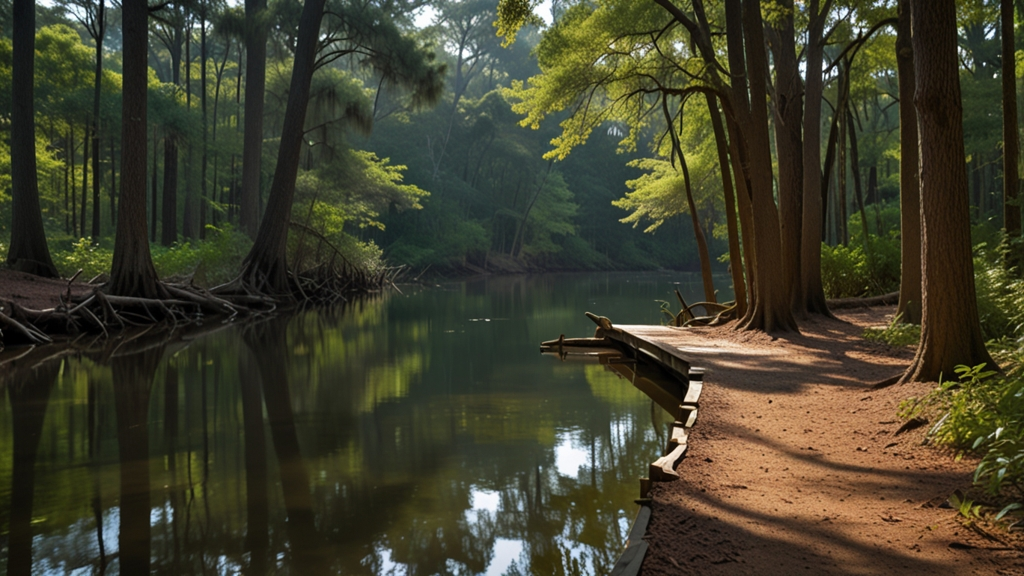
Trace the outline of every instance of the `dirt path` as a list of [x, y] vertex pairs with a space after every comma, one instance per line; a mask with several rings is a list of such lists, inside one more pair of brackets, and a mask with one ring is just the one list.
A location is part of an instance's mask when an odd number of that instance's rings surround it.
[[913, 355], [910, 350], [896, 352], [860, 339], [864, 326], [884, 324], [892, 310], [883, 308], [842, 314], [843, 321], [802, 322], [802, 335], [778, 338], [711, 328], [690, 332], [683, 343], [694, 365], [708, 368], [698, 421], [690, 436], [689, 452], [678, 468], [682, 481], [655, 485], [644, 574], [1024, 574], [1024, 556], [1018, 534], [992, 531], [1003, 542], [990, 540], [960, 523], [952, 510], [940, 507], [954, 490], [971, 486], [972, 462], [956, 462], [950, 455], [921, 445], [926, 427], [896, 436], [901, 423], [895, 415], [901, 399], [925, 394], [931, 386], [917, 385], [871, 390], [869, 385], [900, 372]]

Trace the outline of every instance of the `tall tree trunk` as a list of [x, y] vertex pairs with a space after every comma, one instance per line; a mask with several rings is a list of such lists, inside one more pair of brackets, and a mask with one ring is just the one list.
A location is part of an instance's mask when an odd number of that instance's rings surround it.
[[743, 328], [761, 330], [768, 332], [796, 330], [797, 326], [793, 314], [785, 279], [778, 271], [782, 269], [781, 239], [778, 210], [774, 201], [767, 105], [767, 59], [759, 0], [748, 0], [743, 3], [742, 15], [747, 76], [750, 95], [749, 121], [745, 133], [747, 141], [749, 176], [755, 244], [754, 270], [757, 299], [742, 324]]
[[855, 197], [857, 203], [862, 225], [862, 237], [865, 253], [868, 258], [871, 258], [869, 243], [869, 233], [862, 187], [861, 184], [859, 162], [859, 151], [856, 133], [856, 126], [853, 120], [853, 116], [848, 106], [846, 110], [847, 122], [849, 129], [849, 137], [851, 160], [851, 168], [853, 176]]
[[714, 96], [709, 92], [705, 92], [706, 98], [716, 142], [719, 163], [722, 176], [727, 225], [730, 260], [730, 267], [737, 309], [736, 313], [737, 317], [742, 317], [746, 314], [747, 302], [747, 294], [744, 276], [744, 268], [740, 246], [735, 196], [731, 168], [728, 155], [728, 143], [718, 106]]
[[115, 225], [117, 220], [115, 195], [116, 185], [115, 140], [114, 134], [110, 134], [110, 174], [111, 178], [110, 185], [109, 201], [110, 213], [110, 223], [111, 227], [117, 226]]
[[823, 221], [822, 240], [827, 242], [829, 237], [825, 232], [824, 222], [830, 222], [834, 234], [836, 231], [836, 223], [834, 218], [830, 221], [830, 205], [836, 203], [829, 199], [834, 197], [835, 179], [836, 150], [838, 142], [840, 116], [834, 113], [831, 119], [822, 176], [822, 186], [820, 192], [822, 200], [821, 205], [821, 213]]
[[[83, 237], [86, 233], [88, 195], [88, 175], [90, 156], [90, 146], [92, 139], [88, 132], [88, 128], [91, 124], [91, 120], [87, 117], [84, 127], [83, 142], [82, 183], [81, 205], [80, 220], [79, 228]], [[93, 239], [94, 243], [97, 240]]]
[[123, 63], [122, 84], [122, 137], [120, 218], [116, 232], [110, 281], [107, 285], [108, 292], [116, 295], [160, 298], [165, 292], [159, 284], [149, 249], [145, 207], [147, 145], [148, 21], [148, 5], [146, 0], [122, 0]]
[[276, 294], [290, 294], [286, 251], [288, 228], [291, 216], [297, 173], [301, 156], [305, 118], [315, 60], [320, 24], [323, 15], [325, 0], [306, 0], [300, 18], [294, 61], [277, 162], [266, 211], [253, 246], [243, 264], [243, 277], [258, 288]]
[[[1014, 1], [1010, 0], [1000, 0], [1002, 60], [1003, 153], [1003, 193], [1004, 227], [1009, 239], [1019, 239], [1021, 235], [1021, 208], [1018, 203], [1019, 187], [1019, 137], [1016, 86], [1015, 59]], [[1019, 266], [1021, 262], [1020, 247], [1012, 244], [1006, 263], [1009, 266]]]
[[[154, 125], [153, 130], [153, 144], [152, 167], [150, 176], [152, 189], [151, 194], [151, 241], [155, 243], [157, 234], [158, 222], [158, 163], [157, 163], [159, 144], [158, 131], [158, 127]], [[122, 179], [123, 177], [123, 166], [122, 168]]]
[[[166, 130], [164, 137], [164, 168], [162, 210], [161, 244], [168, 247], [177, 240], [178, 233], [177, 212], [178, 156], [177, 135], [170, 130]], [[172, 40], [168, 48], [171, 56], [172, 82], [175, 86], [179, 86], [182, 54], [182, 33], [181, 28], [177, 27], [170, 34]]]
[[900, 165], [901, 269], [901, 280], [897, 314], [904, 323], [920, 324], [922, 317], [922, 306], [921, 215], [917, 115], [914, 105], [915, 78], [914, 73], [914, 54], [911, 39], [911, 19], [910, 0], [899, 0], [899, 14], [896, 47], [898, 78], [900, 129]]
[[[195, 240], [198, 236], [196, 217], [196, 188], [194, 180], [194, 156], [195, 146], [189, 141], [187, 148], [185, 166], [185, 194], [182, 223], [182, 236], [189, 241]], [[185, 82], [186, 108], [191, 115], [192, 110], [191, 69], [191, 62], [192, 17], [190, 13], [186, 18], [185, 33]]]
[[746, 67], [746, 60], [744, 52], [742, 8], [739, 0], [729, 0], [726, 4], [726, 20], [729, 68], [737, 74], [730, 81], [729, 100], [723, 100], [727, 110], [727, 125], [733, 169], [736, 184], [745, 271], [748, 284], [748, 300], [744, 320], [752, 315], [759, 296], [759, 279], [756, 274], [756, 257], [750, 175], [748, 167], [747, 144], [740, 125], [749, 125], [749, 101], [747, 92]]
[[844, 111], [846, 107], [849, 76], [848, 77], [849, 64], [844, 59], [839, 68], [839, 95], [835, 114], [838, 119], [838, 149], [837, 160], [838, 164], [837, 171], [837, 201], [835, 207], [837, 218], [840, 243], [846, 247], [849, 243], [847, 205], [848, 207], [847, 188], [848, 181], [847, 170], [848, 157], [847, 152], [847, 134], [849, 127]]
[[769, 27], [769, 35], [776, 76], [773, 103], [775, 145], [778, 164], [778, 191], [780, 214], [782, 269], [786, 291], [789, 295], [794, 313], [802, 313], [806, 307], [800, 300], [802, 296], [799, 289], [802, 263], [801, 258], [803, 171], [802, 129], [803, 109], [802, 101], [803, 87], [799, 72], [795, 46], [792, 0], [782, 0], [780, 4], [784, 14], [777, 22], [777, 27]]
[[243, 231], [255, 240], [260, 225], [259, 214], [261, 171], [261, 160], [263, 144], [263, 116], [266, 70], [266, 57], [267, 29], [263, 15], [266, 11], [266, 0], [245, 0], [245, 28], [246, 70], [245, 93], [244, 128], [242, 163], [242, 191], [240, 201], [240, 226]]
[[953, 0], [911, 0], [912, 18], [912, 37], [916, 85], [914, 101], [918, 113], [921, 191], [923, 286], [923, 315], [921, 340], [914, 360], [903, 377], [903, 381], [936, 381], [941, 377], [953, 379], [955, 366], [995, 365], [984, 344], [978, 314], [971, 249], [969, 211], [957, 50], [956, 6]]
[[818, 314], [831, 316], [827, 306], [821, 276], [821, 249], [824, 221], [822, 209], [821, 132], [821, 107], [824, 86], [822, 74], [823, 47], [822, 40], [825, 20], [831, 8], [832, 0], [827, 0], [819, 12], [819, 0], [810, 0], [805, 90], [805, 108], [803, 122], [803, 190], [800, 281], [797, 291], [794, 312], [799, 315], [805, 314]]
[[100, 226], [101, 222], [100, 215], [100, 182], [101, 178], [100, 157], [101, 146], [99, 132], [99, 125], [101, 97], [102, 63], [102, 51], [105, 27], [105, 0], [99, 0], [98, 4], [95, 29], [96, 33], [93, 37], [96, 44], [96, 57], [94, 83], [93, 114], [91, 128], [91, 137], [93, 141], [93, 201], [92, 236], [94, 242], [98, 241], [101, 234]]
[[75, 152], [76, 147], [75, 144], [74, 123], [69, 121], [69, 136], [70, 144], [69, 148], [70, 168], [70, 184], [66, 183], [71, 200], [71, 223], [72, 235], [76, 238], [80, 238], [77, 205], [78, 202], [76, 188], [77, 184], [75, 181], [77, 177], [76, 173]]
[[13, 26], [11, 117], [11, 156], [12, 200], [11, 238], [7, 258], [8, 266], [16, 270], [47, 277], [59, 277], [49, 252], [44, 229], [39, 198], [36, 159], [34, 106], [35, 0], [13, 0], [12, 22]]
[[207, 16], [208, 4], [207, 0], [203, 0], [201, 7], [201, 25], [200, 48], [201, 63], [200, 68], [201, 77], [200, 81], [202, 120], [202, 150], [200, 178], [200, 196], [198, 204], [199, 216], [199, 235], [201, 239], [205, 238], [206, 215], [208, 207], [207, 194], [208, 142], [207, 87]]
[[164, 149], [162, 215], [161, 244], [165, 246], [171, 246], [177, 239], [177, 192], [178, 170], [178, 149], [174, 134], [167, 133], [164, 137]]
[[662, 108], [666, 123], [672, 142], [673, 154], [679, 161], [684, 180], [685, 193], [697, 248], [702, 275], [703, 288], [706, 302], [717, 302], [716, 298], [711, 267], [706, 238], [698, 216], [695, 202], [693, 197], [691, 180], [687, 163], [674, 127], [674, 121], [670, 114], [666, 95], [662, 95]]
[[63, 185], [64, 199], [64, 207], [65, 229], [66, 233], [73, 236], [73, 221], [70, 216], [70, 195], [69, 190], [70, 186], [69, 182], [70, 178], [69, 169], [69, 150], [73, 150], [70, 137], [70, 132], [64, 136], [63, 171], [64, 181]]

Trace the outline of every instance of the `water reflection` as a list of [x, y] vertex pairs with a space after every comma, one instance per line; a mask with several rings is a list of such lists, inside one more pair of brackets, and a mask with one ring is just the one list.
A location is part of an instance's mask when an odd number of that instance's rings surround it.
[[560, 332], [587, 333], [593, 329], [579, 311], [594, 308], [622, 322], [657, 322], [656, 298], [672, 296], [670, 278], [593, 277], [493, 279], [356, 304], [345, 310], [306, 314], [224, 329], [206, 336], [177, 335], [169, 342], [145, 335], [98, 350], [61, 351], [50, 362], [20, 362], [25, 370], [2, 366], [0, 404], [0, 552], [7, 574], [51, 572], [101, 573], [392, 574], [530, 574], [603, 573], [614, 563], [633, 514], [637, 480], [662, 445], [651, 425], [650, 400], [600, 366], [556, 362], [538, 355], [536, 344]]
[[8, 518], [7, 572], [11, 575], [27, 575], [32, 573], [32, 549], [33, 529], [32, 525], [36, 460], [50, 394], [57, 375], [56, 366], [52, 364], [24, 371], [17, 380], [8, 378], [7, 389], [14, 431], [10, 442], [12, 461], [10, 503]]

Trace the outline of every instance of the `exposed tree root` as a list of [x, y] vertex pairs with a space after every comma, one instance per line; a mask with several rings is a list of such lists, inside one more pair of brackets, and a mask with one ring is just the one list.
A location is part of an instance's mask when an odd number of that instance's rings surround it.
[[[259, 316], [271, 314], [280, 308], [301, 305], [328, 306], [345, 302], [352, 296], [376, 292], [393, 285], [404, 268], [385, 268], [372, 272], [350, 262], [338, 248], [315, 229], [292, 223], [303, 231], [294, 259], [300, 271], [287, 271], [285, 283], [280, 274], [285, 262], [270, 260], [272, 272], [264, 269], [266, 263], [246, 262], [240, 275], [232, 281], [209, 290], [196, 287], [190, 283], [158, 283], [158, 298], [116, 296], [106, 293], [107, 285], [100, 285], [89, 294], [72, 296], [71, 283], [78, 274], [68, 281], [68, 290], [59, 296], [60, 304], [53, 308], [36, 310], [0, 301], [0, 347], [18, 344], [40, 345], [52, 342], [55, 335], [65, 340], [85, 334], [101, 335], [103, 339], [112, 339], [135, 328], [157, 326], [173, 331], [185, 326], [202, 324], [213, 317], [222, 325], [242, 316]], [[310, 236], [316, 245], [309, 251], [303, 243]]]
[[105, 338], [131, 327], [163, 325], [172, 330], [185, 325], [198, 324], [209, 318], [218, 318], [222, 324], [230, 322], [241, 314], [260, 313], [268, 307], [261, 301], [241, 306], [190, 285], [164, 283], [161, 287], [170, 297], [158, 299], [107, 295], [101, 286], [77, 300], [62, 295], [58, 307], [40, 310], [29, 309], [12, 302], [5, 302], [0, 310], [0, 347], [18, 344], [45, 344], [53, 341], [52, 336], [71, 338], [84, 334], [102, 334]]

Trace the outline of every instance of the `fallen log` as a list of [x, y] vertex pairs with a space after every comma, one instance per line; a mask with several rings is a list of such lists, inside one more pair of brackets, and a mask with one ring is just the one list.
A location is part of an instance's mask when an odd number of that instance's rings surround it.
[[899, 291], [872, 297], [860, 297], [846, 298], [830, 299], [825, 302], [830, 309], [845, 309], [880, 306], [897, 305], [899, 300]]

